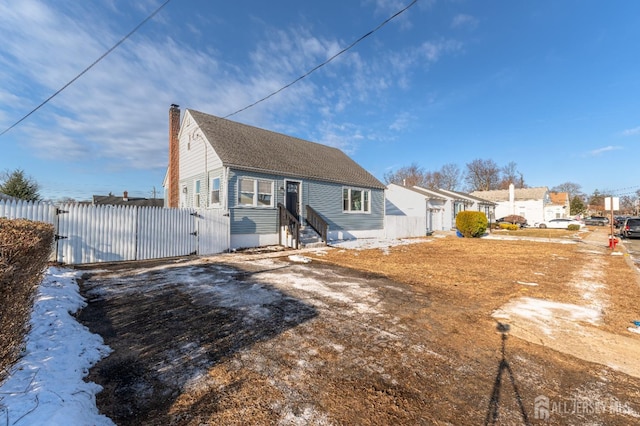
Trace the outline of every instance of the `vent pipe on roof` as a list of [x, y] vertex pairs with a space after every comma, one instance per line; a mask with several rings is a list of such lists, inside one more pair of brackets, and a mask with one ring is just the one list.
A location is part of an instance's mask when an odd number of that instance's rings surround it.
[[509, 201], [511, 206], [512, 214], [515, 214], [515, 188], [513, 183], [510, 183], [509, 186]]

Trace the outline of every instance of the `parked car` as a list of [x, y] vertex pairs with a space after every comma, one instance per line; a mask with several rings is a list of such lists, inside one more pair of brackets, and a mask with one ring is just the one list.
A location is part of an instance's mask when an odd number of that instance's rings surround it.
[[589, 225], [604, 226], [609, 224], [610, 222], [608, 218], [607, 217], [599, 216], [592, 216], [584, 219], [584, 223], [585, 225]]
[[538, 223], [536, 226], [540, 228], [563, 229], [567, 229], [569, 225], [577, 225], [581, 228], [585, 227], [585, 224], [582, 222], [574, 219], [568, 218], [556, 218], [558, 219], [553, 219], [546, 221]]
[[640, 237], [640, 218], [636, 217], [630, 217], [625, 219], [624, 223], [620, 227], [619, 235], [623, 238], [631, 238]]
[[614, 219], [614, 226], [617, 227], [621, 227], [624, 222], [629, 216], [615, 216]]
[[524, 227], [528, 226], [527, 220], [523, 216], [517, 215], [510, 215], [497, 219], [496, 222], [498, 224], [503, 223], [512, 224], [516, 224], [520, 226], [520, 227]]

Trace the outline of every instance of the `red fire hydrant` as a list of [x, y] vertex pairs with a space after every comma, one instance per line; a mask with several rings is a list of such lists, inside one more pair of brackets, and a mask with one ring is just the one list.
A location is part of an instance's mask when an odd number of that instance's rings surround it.
[[610, 235], [609, 238], [609, 248], [614, 249], [615, 249], [616, 246], [618, 242], [618, 239], [613, 236]]

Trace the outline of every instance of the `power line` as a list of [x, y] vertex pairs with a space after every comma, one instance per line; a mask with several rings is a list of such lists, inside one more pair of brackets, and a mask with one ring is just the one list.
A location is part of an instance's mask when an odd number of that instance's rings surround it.
[[121, 39], [113, 46], [91, 64], [72, 79], [61, 88], [46, 99], [31, 111], [1, 133], [0, 136], [2, 136], [16, 126], [26, 119], [42, 107], [77, 80], [118, 47], [132, 35], [136, 32], [147, 22], [160, 12], [171, 0], [167, 0], [141, 22], [137, 26]]
[[[412, 2], [385, 20], [372, 30], [368, 32], [337, 53], [299, 77], [275, 91], [264, 97], [236, 111], [225, 116], [224, 118], [230, 117], [248, 109], [272, 97], [293, 85], [329, 63], [339, 56], [352, 48], [363, 40], [376, 32], [388, 23], [416, 4], [418, 0], [413, 0]], [[142, 27], [147, 22], [160, 12], [171, 0], [167, 0], [162, 4], [119, 41], [91, 64], [77, 75], [71, 80], [32, 110], [1, 133], [0, 137], [18, 125], [50, 101], [82, 76], [108, 55]]]
[[411, 3], [385, 20], [375, 28], [362, 36], [340, 51], [325, 61], [311, 69], [311, 70], [275, 91], [264, 97], [238, 110], [223, 117], [224, 118], [228, 118], [252, 107], [270, 98], [293, 85], [327, 64], [353, 47], [369, 36], [376, 32], [388, 23], [403, 13], [415, 4], [418, 0], [413, 0]]
[[635, 185], [637, 186], [631, 186], [617, 189], [601, 191], [604, 193], [611, 193], [621, 195], [635, 194], [637, 190], [639, 190], [640, 189], [640, 185]]

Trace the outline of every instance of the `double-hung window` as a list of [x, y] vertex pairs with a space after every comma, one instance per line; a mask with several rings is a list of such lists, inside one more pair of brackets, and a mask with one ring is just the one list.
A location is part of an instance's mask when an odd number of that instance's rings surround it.
[[201, 184], [200, 186], [201, 181], [200, 180], [196, 180], [195, 183], [194, 198], [195, 196], [194, 203], [195, 207], [200, 207], [200, 196]]
[[238, 184], [238, 206], [273, 207], [273, 193], [274, 189], [273, 181], [250, 178], [240, 178]]
[[370, 213], [370, 205], [371, 191], [369, 190], [354, 188], [349, 188], [345, 187], [343, 190], [343, 212], [353, 212]]
[[210, 204], [219, 204], [220, 202], [220, 177], [216, 177], [211, 179], [211, 187]]
[[257, 195], [258, 193], [257, 201], [257, 205], [263, 207], [270, 207], [272, 204], [273, 184], [271, 181], [257, 180]]

